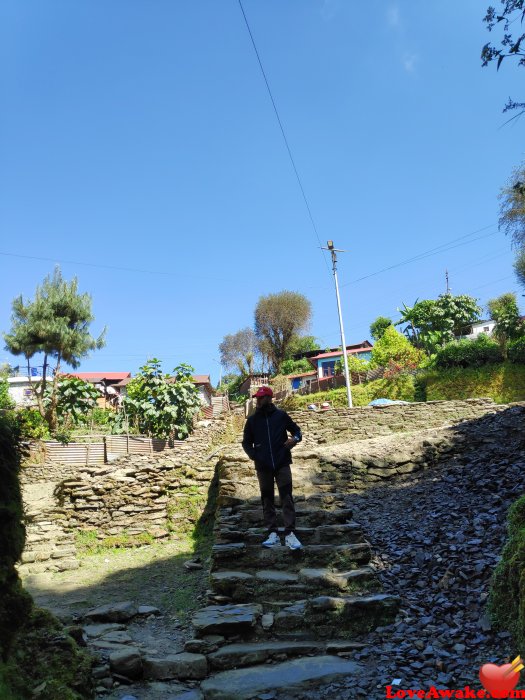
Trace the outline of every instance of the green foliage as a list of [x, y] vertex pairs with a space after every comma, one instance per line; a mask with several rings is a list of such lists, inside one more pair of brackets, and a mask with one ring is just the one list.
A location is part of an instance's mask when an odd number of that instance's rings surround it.
[[107, 409], [97, 406], [92, 409], [91, 418], [94, 424], [98, 426], [104, 426], [111, 425], [115, 416], [115, 412], [111, 409]]
[[[57, 399], [56, 413], [63, 424], [77, 424], [85, 419], [88, 413], [94, 409], [100, 394], [96, 388], [92, 384], [74, 376], [61, 376], [58, 381], [56, 393]], [[52, 399], [50, 390], [44, 395], [44, 405], [46, 406], [50, 403]]]
[[23, 408], [16, 411], [15, 418], [18, 425], [22, 440], [36, 440], [47, 439], [50, 437], [49, 428], [47, 423], [38, 410], [27, 408]]
[[256, 306], [254, 314], [255, 320], [255, 333], [259, 341], [259, 346], [264, 355], [268, 358], [270, 363], [274, 370], [280, 367], [282, 361], [288, 357], [290, 345], [307, 327], [311, 319], [312, 312], [310, 301], [304, 296], [296, 292], [284, 291], [278, 293], [260, 297]]
[[303, 336], [297, 335], [292, 338], [292, 339], [288, 345], [286, 359], [292, 359], [296, 356], [309, 352], [320, 350], [320, 346], [317, 342], [317, 340], [314, 336], [308, 335]]
[[440, 400], [462, 400], [470, 398], [491, 398], [497, 403], [508, 403], [525, 400], [525, 366], [506, 362], [495, 364], [488, 364], [478, 367], [463, 368], [459, 367], [427, 371], [424, 375], [418, 377], [418, 381], [424, 385], [427, 401]]
[[381, 339], [385, 331], [388, 327], [392, 325], [392, 321], [390, 318], [383, 316], [378, 316], [374, 322], [370, 326], [370, 333], [372, 338], [376, 341]]
[[9, 384], [5, 378], [0, 377], [0, 409], [8, 410], [14, 408], [15, 403], [11, 398], [9, 394]]
[[509, 342], [508, 347], [508, 358], [510, 362], [521, 364], [525, 364], [525, 336], [521, 337]]
[[473, 340], [465, 339], [447, 344], [436, 353], [434, 360], [434, 365], [438, 368], [463, 367], [478, 367], [488, 363], [498, 363], [504, 360], [499, 344], [484, 334], [480, 334], [477, 338]]
[[89, 556], [97, 554], [108, 554], [117, 549], [123, 549], [146, 545], [151, 545], [155, 543], [155, 539], [150, 533], [146, 532], [131, 535], [124, 530], [117, 535], [109, 536], [100, 536], [96, 530], [78, 530], [75, 537], [75, 541], [78, 552], [80, 556]]
[[[28, 362], [36, 353], [44, 353], [42, 381], [35, 382], [33, 389], [40, 413], [45, 417], [51, 430], [55, 429], [57, 422], [57, 409], [59, 373], [61, 362], [65, 362], [74, 368], [78, 367], [82, 358], [86, 357], [90, 351], [104, 346], [105, 329], [97, 339], [90, 335], [89, 326], [94, 319], [91, 309], [92, 300], [89, 294], [78, 293], [78, 283], [76, 277], [69, 283], [63, 279], [58, 266], [53, 275], [45, 278], [41, 286], [37, 287], [34, 299], [24, 302], [22, 295], [18, 297], [12, 303], [12, 324], [10, 332], [4, 335], [7, 349], [14, 355], [23, 355]], [[53, 380], [48, 390], [48, 381], [49, 359], [54, 359], [55, 363]], [[49, 391], [49, 400], [44, 406], [44, 397]]]
[[392, 325], [386, 328], [382, 337], [374, 346], [372, 350], [372, 357], [369, 365], [371, 368], [378, 367], [387, 367], [391, 360], [404, 369], [414, 369], [419, 365], [422, 359], [422, 353], [410, 343], [406, 337], [397, 331]]
[[200, 402], [198, 391], [191, 379], [192, 368], [184, 363], [174, 369], [174, 376], [162, 373], [160, 360], [154, 358], [140, 368], [140, 373], [127, 385], [127, 395], [124, 400], [123, 405], [130, 418], [141, 432], [151, 436], [166, 439], [172, 438], [183, 439], [190, 433], [194, 414], [199, 410]]
[[473, 322], [479, 319], [481, 310], [476, 300], [468, 295], [460, 295], [442, 294], [435, 300], [425, 300], [417, 301], [412, 308], [404, 305], [404, 309], [400, 311], [402, 318], [394, 325], [404, 325], [403, 331], [415, 346], [424, 349], [429, 355], [434, 353], [441, 346], [453, 340], [455, 336], [465, 335], [469, 332]]
[[[354, 354], [347, 353], [347, 363], [349, 372], [364, 372], [370, 367], [370, 363], [360, 358]], [[344, 363], [342, 358], [335, 361], [334, 372], [337, 376], [344, 373]]]
[[515, 293], [506, 293], [488, 302], [488, 309], [493, 320], [497, 322], [493, 333], [499, 344], [503, 355], [506, 359], [508, 342], [519, 337], [523, 332], [523, 323], [521, 320]]
[[525, 567], [525, 496], [521, 496], [510, 508], [508, 514], [508, 540], [503, 550], [501, 559], [495, 570], [491, 584], [489, 600], [489, 611], [496, 627], [512, 634], [517, 649], [521, 654], [525, 653], [525, 579], [524, 575]]
[[280, 374], [285, 375], [297, 374], [305, 372], [312, 371], [313, 367], [311, 363], [305, 358], [297, 360], [289, 359], [283, 361], [280, 366]]
[[[525, 6], [523, 0], [501, 0], [502, 7], [498, 10], [490, 5], [483, 20], [490, 32], [499, 24], [502, 31], [500, 42], [501, 48], [496, 48], [489, 42], [483, 48], [481, 54], [483, 68], [493, 61], [496, 61], [498, 71], [504, 58], [518, 58], [518, 66], [525, 66], [525, 53], [521, 45], [525, 37], [523, 32], [513, 38], [509, 28], [519, 19], [521, 24], [514, 26], [522, 26], [525, 18]], [[520, 115], [525, 109], [525, 103], [515, 101], [509, 98], [504, 108], [504, 112], [517, 109], [521, 110]]]
[[501, 190], [499, 195], [500, 205], [499, 229], [504, 231], [505, 235], [510, 235], [513, 244], [521, 251], [525, 245], [525, 162], [514, 168], [509, 179], [505, 185]]

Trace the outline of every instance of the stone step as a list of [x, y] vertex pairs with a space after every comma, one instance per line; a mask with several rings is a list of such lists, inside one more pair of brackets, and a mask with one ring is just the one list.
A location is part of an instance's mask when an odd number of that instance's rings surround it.
[[314, 595], [335, 593], [343, 591], [347, 593], [378, 590], [379, 584], [375, 570], [371, 567], [367, 566], [345, 572], [334, 572], [329, 569], [321, 568], [305, 568], [296, 573], [274, 570], [259, 570], [252, 574], [240, 571], [218, 571], [211, 574], [211, 583], [214, 594], [226, 596], [233, 602], [246, 602], [254, 600], [260, 602], [271, 597], [282, 600], [293, 600]]
[[197, 611], [192, 618], [192, 622], [197, 637], [202, 637], [206, 635], [222, 635], [229, 636], [250, 633], [255, 627], [263, 612], [262, 606], [258, 604], [228, 604], [224, 605], [216, 605], [208, 606]]
[[[360, 526], [354, 522], [331, 525], [321, 525], [315, 528], [297, 527], [295, 532], [302, 544], [336, 544], [362, 542], [364, 538], [363, 532]], [[244, 530], [232, 529], [230, 530], [225, 528], [217, 532], [216, 542], [239, 542], [243, 541], [249, 544], [261, 544], [263, 540], [267, 538], [267, 531], [261, 527], [257, 527]], [[279, 528], [279, 534], [284, 544], [284, 527]]]
[[[345, 523], [352, 520], [352, 510], [348, 508], [338, 508], [331, 510], [316, 510], [304, 509], [299, 504], [296, 508], [296, 517], [298, 527], [317, 527], [321, 525], [341, 523]], [[224, 527], [233, 527], [236, 529], [243, 530], [252, 527], [260, 527], [263, 522], [262, 508], [253, 508], [236, 513], [220, 513], [217, 520], [217, 524], [220, 530]], [[282, 518], [279, 508], [277, 514], [278, 523], [282, 526]]]
[[269, 660], [284, 660], [282, 655], [291, 656], [304, 656], [310, 654], [314, 654], [324, 651], [324, 645], [317, 640], [313, 641], [276, 641], [268, 640], [263, 642], [230, 644], [222, 647], [216, 651], [207, 655], [209, 666], [215, 670], [225, 670], [247, 666], [251, 666], [264, 663]]
[[217, 544], [212, 547], [212, 572], [220, 569], [239, 570], [251, 573], [256, 570], [265, 569], [286, 570], [292, 572], [311, 567], [324, 567], [345, 570], [356, 568], [361, 565], [369, 563], [371, 556], [370, 544], [366, 542], [337, 545], [305, 545], [302, 549], [293, 551], [284, 546], [276, 547], [270, 549], [257, 545], [249, 545], [242, 543]]
[[[308, 495], [304, 495], [298, 492], [296, 487], [294, 490], [294, 500], [296, 507], [305, 510], [315, 510], [320, 509], [329, 510], [344, 507], [345, 501], [347, 494], [337, 492], [319, 493]], [[252, 510], [256, 506], [260, 506], [260, 497], [247, 499], [241, 504], [232, 507], [232, 511], [236, 513]], [[276, 492], [275, 501], [276, 505], [280, 505], [280, 498]]]
[[304, 638], [304, 631], [309, 630], [310, 636], [327, 639], [342, 637], [349, 638], [370, 631], [376, 627], [392, 623], [397, 613], [400, 602], [398, 597], [387, 594], [376, 593], [371, 595], [329, 596], [321, 596], [307, 600], [299, 601], [275, 614], [272, 632], [278, 638]]
[[305, 657], [273, 665], [251, 666], [246, 668], [219, 672], [202, 682], [201, 687], [205, 700], [250, 700], [262, 694], [280, 690], [295, 691], [302, 688], [309, 689], [320, 683], [328, 682], [351, 675], [357, 678], [362, 668], [353, 661], [343, 660], [338, 656]]

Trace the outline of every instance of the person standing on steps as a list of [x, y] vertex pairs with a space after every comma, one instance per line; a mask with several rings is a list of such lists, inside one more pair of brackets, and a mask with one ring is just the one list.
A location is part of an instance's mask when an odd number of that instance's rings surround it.
[[263, 547], [271, 548], [280, 546], [281, 542], [278, 532], [274, 496], [274, 480], [277, 485], [281, 501], [282, 514], [284, 523], [285, 545], [292, 550], [301, 549], [302, 545], [295, 534], [296, 518], [292, 490], [292, 477], [290, 465], [292, 463], [291, 450], [302, 438], [301, 431], [286, 412], [273, 405], [273, 392], [270, 387], [262, 386], [253, 396], [257, 401], [256, 412], [247, 419], [245, 425], [242, 446], [248, 457], [254, 461], [260, 489], [263, 510], [264, 524], [269, 534], [262, 544]]

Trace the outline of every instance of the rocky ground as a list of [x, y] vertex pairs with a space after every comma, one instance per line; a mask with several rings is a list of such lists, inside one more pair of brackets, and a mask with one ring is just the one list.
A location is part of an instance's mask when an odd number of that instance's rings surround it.
[[[493, 630], [485, 612], [490, 579], [506, 538], [506, 514], [509, 506], [523, 493], [524, 454], [494, 440], [461, 460], [451, 457], [434, 468], [347, 495], [347, 503], [371, 544], [374, 555], [373, 563], [378, 570], [385, 592], [401, 596], [401, 611], [393, 624], [357, 638], [365, 647], [344, 653], [359, 664], [362, 671], [348, 679], [291, 695], [286, 689], [262, 694], [259, 700], [312, 700], [325, 697], [337, 700], [379, 700], [385, 697], [387, 684], [401, 689], [479, 687], [478, 668], [488, 662], [501, 664], [517, 656], [508, 633]], [[195, 609], [206, 586], [203, 571], [183, 569], [190, 552], [165, 549], [144, 548], [145, 561], [125, 568], [122, 561], [91, 558], [80, 571], [28, 578], [27, 585], [38, 602], [65, 617], [69, 614], [78, 618], [93, 606], [129, 599], [158, 607], [162, 615], [139, 616], [119, 631], [128, 633], [139, 647], [166, 653], [182, 652], [185, 640], [191, 636], [188, 620], [182, 613], [184, 606]], [[198, 681], [181, 683], [153, 682], [116, 686], [98, 696], [118, 700], [197, 700], [201, 697]], [[183, 600], [189, 589], [192, 600]]]
[[[113, 550], [83, 557], [80, 569], [58, 573], [43, 573], [24, 577], [23, 582], [39, 606], [50, 610], [66, 624], [78, 627], [80, 636], [100, 661], [95, 672], [97, 698], [121, 698], [127, 696], [159, 700], [175, 697], [191, 700], [192, 683], [135, 683], [132, 691], [124, 677], [115, 683], [110, 677], [107, 660], [111, 652], [124, 645], [132, 650], [163, 656], [183, 651], [185, 640], [192, 636], [190, 618], [192, 611], [203, 605], [209, 572], [196, 560], [193, 543], [185, 538], [160, 544], [133, 549]], [[96, 619], [89, 617], [90, 612], [103, 606], [111, 609], [124, 601], [130, 601], [138, 606], [150, 606], [158, 610], [143, 609], [137, 614], [128, 615], [126, 611]]]
[[[386, 685], [398, 681], [397, 688], [461, 688], [468, 684], [479, 689], [478, 669], [487, 662], [502, 664], [517, 656], [508, 633], [493, 630], [485, 612], [490, 579], [506, 539], [506, 513], [509, 507], [523, 492], [525, 458], [517, 452], [509, 458], [490, 458], [490, 444], [480, 457], [473, 456], [463, 463], [452, 459], [433, 469], [407, 477], [387, 486], [379, 486], [348, 496], [348, 503], [372, 545], [375, 566], [379, 569], [385, 592], [398, 594], [403, 602], [395, 624], [380, 629], [360, 639], [367, 646], [351, 656], [363, 667], [358, 679], [331, 684], [312, 692], [303, 692], [293, 696], [302, 700], [317, 700], [319, 695], [339, 700], [384, 698]], [[273, 696], [282, 700], [291, 697], [284, 692]]]

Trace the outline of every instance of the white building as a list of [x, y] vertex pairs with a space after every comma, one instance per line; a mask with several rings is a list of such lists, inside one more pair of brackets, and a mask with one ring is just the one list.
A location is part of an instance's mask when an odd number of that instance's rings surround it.
[[485, 334], [491, 336], [497, 323], [493, 320], [489, 319], [472, 324], [472, 332], [467, 335], [461, 337], [466, 338], [472, 340], [476, 339], [481, 334]]
[[36, 402], [31, 385], [36, 383], [41, 380], [41, 377], [35, 377], [31, 380], [26, 376], [7, 377], [9, 395], [15, 403], [16, 407], [27, 407], [36, 405]]

